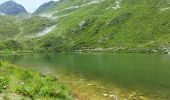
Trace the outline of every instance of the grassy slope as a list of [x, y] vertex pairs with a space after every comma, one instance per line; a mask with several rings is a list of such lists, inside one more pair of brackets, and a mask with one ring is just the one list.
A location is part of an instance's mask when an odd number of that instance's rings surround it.
[[[164, 0], [121, 0], [120, 4], [121, 8], [116, 10], [114, 9], [106, 9], [107, 7], [111, 7], [115, 5], [115, 1], [111, 0], [107, 0], [98, 4], [90, 5], [77, 9], [71, 10], [65, 10], [61, 12], [53, 14], [58, 16], [70, 13], [70, 15], [63, 17], [58, 20], [58, 28], [60, 29], [55, 31], [53, 36], [59, 33], [62, 33], [62, 37], [71, 38], [72, 42], [70, 42], [73, 47], [79, 49], [85, 48], [108, 47], [114, 47], [137, 48], [158, 48], [162, 45], [170, 42], [170, 31], [169, 29], [170, 25], [169, 21], [170, 19], [169, 14], [170, 16], [170, 10], [162, 11], [161, 12], [161, 8], [169, 7], [168, 2], [170, 1]], [[65, 8], [76, 5], [80, 5], [82, 4], [81, 0], [77, 0], [73, 1], [69, 0], [59, 4], [47, 12], [59, 11]], [[86, 21], [86, 26], [84, 30], [80, 30], [79, 23], [82, 21]], [[47, 41], [48, 37], [51, 38], [51, 36], [47, 36], [45, 41]], [[84, 1], [89, 2], [88, 0]]]
[[0, 37], [2, 41], [2, 39], [4, 40], [8, 38], [14, 38], [18, 36], [19, 35], [25, 35], [34, 34], [39, 32], [50, 26], [54, 25], [56, 22], [52, 20], [47, 18], [34, 15], [31, 16], [33, 17], [29, 17], [29, 15], [17, 16], [12, 16], [0, 15]]
[[36, 45], [34, 41], [31, 40], [33, 39], [27, 38], [27, 36], [35, 34], [41, 31], [50, 26], [54, 25], [57, 22], [50, 19], [38, 16], [35, 16], [35, 15], [29, 18], [25, 18], [10, 16], [2, 16], [0, 15], [0, 48], [0, 52], [13, 51], [21, 50], [22, 51], [31, 51], [34, 49], [32, 48], [36, 49], [36, 47], [33, 47]]
[[0, 93], [1, 97], [4, 96], [4, 100], [8, 100], [11, 98], [15, 98], [20, 99], [18, 98], [29, 100], [29, 98], [34, 99], [38, 99], [55, 100], [53, 99], [62, 100], [73, 100], [73, 98], [71, 97], [69, 89], [55, 77], [53, 75], [43, 74], [40, 73], [29, 69], [26, 69], [14, 66], [9, 64], [5, 62], [0, 62]]
[[6, 16], [2, 15], [0, 15], [0, 39], [3, 40], [6, 38], [12, 38], [20, 32], [18, 24], [15, 18], [13, 17]]
[[47, 27], [51, 26], [56, 22], [54, 22], [51, 20], [50, 19], [37, 16], [32, 16], [32, 17], [25, 19], [21, 21], [21, 25], [23, 29], [23, 33], [26, 34], [35, 34], [43, 30]]

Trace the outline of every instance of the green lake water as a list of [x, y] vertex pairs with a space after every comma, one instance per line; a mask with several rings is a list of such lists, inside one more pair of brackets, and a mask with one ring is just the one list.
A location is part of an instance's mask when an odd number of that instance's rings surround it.
[[170, 55], [148, 54], [40, 54], [34, 55], [27, 54], [23, 55], [0, 56], [0, 59], [4, 59], [9, 61], [13, 63], [14, 64], [26, 67], [30, 67], [45, 68], [55, 70], [64, 70], [64, 71], [72, 73], [78, 76], [82, 76], [89, 80], [96, 80], [101, 82], [105, 84], [109, 84], [112, 85], [112, 84], [125, 89], [134, 91], [138, 91], [142, 93], [142, 95], [147, 96], [153, 98], [153, 100], [170, 100]]

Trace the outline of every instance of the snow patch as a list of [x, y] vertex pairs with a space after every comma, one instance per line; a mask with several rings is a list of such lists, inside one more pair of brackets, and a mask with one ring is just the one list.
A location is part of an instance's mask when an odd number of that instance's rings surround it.
[[5, 16], [5, 14], [0, 12], [0, 16], [1, 15]]
[[72, 13], [69, 13], [64, 15], [53, 17], [53, 18], [57, 19], [62, 18], [71, 14]]
[[88, 5], [97, 4], [103, 1], [106, 1], [104, 0], [92, 0], [92, 1], [86, 4], [81, 5], [81, 7], [87, 6]]
[[29, 38], [33, 38], [40, 37], [46, 35], [51, 32], [53, 31], [53, 29], [57, 26], [53, 25], [55, 26], [48, 27], [44, 30], [40, 32], [39, 32], [36, 34], [29, 36]]
[[62, 12], [66, 10], [70, 10], [80, 8], [80, 6], [73, 6], [60, 10], [52, 12], [52, 14]]
[[116, 0], [115, 5], [116, 6], [105, 8], [108, 9], [116, 9], [114, 10], [121, 8], [120, 4], [121, 0]]
[[88, 5], [97, 4], [103, 1], [106, 1], [104, 0], [92, 0], [91, 2], [84, 4], [83, 4], [79, 6], [78, 5], [76, 6], [72, 6], [61, 10], [52, 12], [52, 13], [56, 13], [61, 12], [67, 10], [76, 9], [87, 6]]
[[57, 19], [70, 15], [70, 13], [68, 14], [63, 15], [59, 16], [52, 16], [54, 15], [49, 13], [45, 13], [38, 16], [47, 18], [52, 19]]
[[79, 6], [77, 5], [78, 6], [73, 6], [60, 10], [49, 13], [40, 14], [39, 16], [44, 17], [51, 19], [55, 19], [64, 17], [70, 14], [71, 13], [59, 16], [54, 16], [55, 12], [56, 13], [62, 12], [68, 10], [76, 9], [84, 7], [88, 5], [97, 4], [103, 1], [106, 1], [104, 0], [92, 0], [91, 2], [84, 4], [83, 4]]
[[52, 16], [54, 15], [50, 13], [46, 13], [38, 15], [41, 17], [45, 17], [50, 19], [54, 19], [56, 18]]

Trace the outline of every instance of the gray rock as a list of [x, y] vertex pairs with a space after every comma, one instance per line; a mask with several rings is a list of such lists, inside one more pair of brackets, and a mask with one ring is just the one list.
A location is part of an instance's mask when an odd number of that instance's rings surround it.
[[152, 50], [150, 51], [154, 53], [155, 53], [159, 52], [158, 51], [154, 49]]
[[170, 52], [168, 52], [168, 55], [170, 55]]
[[86, 21], [81, 21], [79, 25], [81, 30], [84, 30], [87, 24]]

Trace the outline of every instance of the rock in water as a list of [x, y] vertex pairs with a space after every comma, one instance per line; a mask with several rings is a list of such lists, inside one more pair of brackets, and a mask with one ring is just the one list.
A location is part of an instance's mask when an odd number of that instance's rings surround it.
[[103, 97], [107, 97], [109, 95], [105, 93], [101, 95], [105, 96]]

